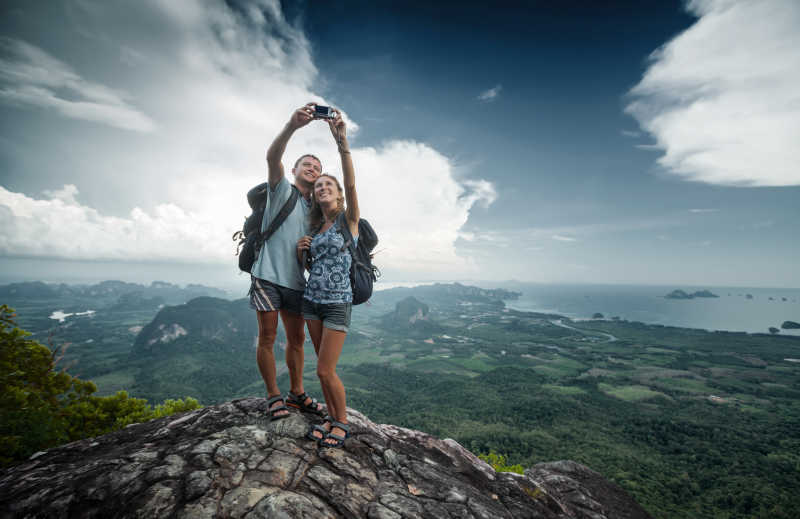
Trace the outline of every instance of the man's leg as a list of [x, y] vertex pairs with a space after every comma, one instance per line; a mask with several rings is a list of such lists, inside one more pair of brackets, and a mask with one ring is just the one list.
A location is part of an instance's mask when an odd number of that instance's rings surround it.
[[291, 388], [291, 392], [297, 395], [304, 393], [302, 378], [304, 361], [304, 342], [305, 340], [304, 327], [305, 322], [302, 315], [281, 309], [280, 314], [286, 334], [287, 339], [286, 356], [286, 363], [289, 370]]
[[[276, 336], [278, 313], [277, 311], [257, 311], [259, 333], [258, 337], [257, 358], [257, 363], [262, 377], [266, 385], [268, 397], [279, 396], [280, 392], [278, 388], [276, 377], [276, 366], [273, 348]], [[275, 416], [281, 416], [289, 413], [287, 410], [275, 412]], [[281, 403], [276, 401], [270, 408], [280, 407]]]

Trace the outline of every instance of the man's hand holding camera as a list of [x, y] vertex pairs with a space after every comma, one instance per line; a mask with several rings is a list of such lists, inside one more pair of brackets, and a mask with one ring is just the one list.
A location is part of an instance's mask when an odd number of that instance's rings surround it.
[[296, 110], [292, 115], [288, 124], [292, 130], [296, 130], [310, 123], [314, 118], [314, 110], [315, 104], [311, 102]]

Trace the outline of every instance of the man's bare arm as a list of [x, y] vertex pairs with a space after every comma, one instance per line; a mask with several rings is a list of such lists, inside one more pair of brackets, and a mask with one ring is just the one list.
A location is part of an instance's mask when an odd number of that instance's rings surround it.
[[289, 140], [297, 129], [308, 124], [313, 118], [313, 109], [314, 103], [309, 103], [295, 111], [280, 133], [276, 137], [268, 149], [266, 157], [268, 165], [268, 180], [270, 187], [274, 189], [283, 177], [285, 173], [281, 160]]

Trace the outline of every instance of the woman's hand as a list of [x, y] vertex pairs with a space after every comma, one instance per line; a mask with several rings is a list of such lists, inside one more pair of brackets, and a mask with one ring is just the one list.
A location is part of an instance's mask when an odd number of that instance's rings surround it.
[[346, 135], [346, 125], [339, 110], [334, 109], [335, 117], [327, 120], [330, 129], [340, 151], [349, 151]]
[[302, 266], [304, 254], [308, 252], [310, 248], [312, 237], [307, 235], [300, 238], [297, 243], [296, 250], [298, 260]]

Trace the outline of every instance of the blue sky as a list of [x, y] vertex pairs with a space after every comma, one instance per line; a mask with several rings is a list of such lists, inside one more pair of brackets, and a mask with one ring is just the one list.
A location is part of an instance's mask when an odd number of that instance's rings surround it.
[[[264, 176], [263, 151], [295, 106], [311, 99], [341, 107], [352, 123], [354, 156], [365, 213], [383, 238], [378, 258], [389, 280], [460, 279], [800, 287], [798, 232], [800, 157], [792, 144], [800, 139], [800, 97], [795, 90], [800, 71], [800, 7], [792, 1], [576, 2], [509, 4], [348, 2], [235, 2], [213, 5], [188, 1], [169, 3], [4, 3], [2, 16], [0, 174], [0, 249], [9, 279], [43, 272], [102, 271], [102, 277], [151, 276], [236, 280], [226, 240], [245, 212], [241, 193]], [[287, 154], [317, 151], [328, 170], [338, 173], [334, 150], [321, 128], [312, 128], [294, 138]]]

